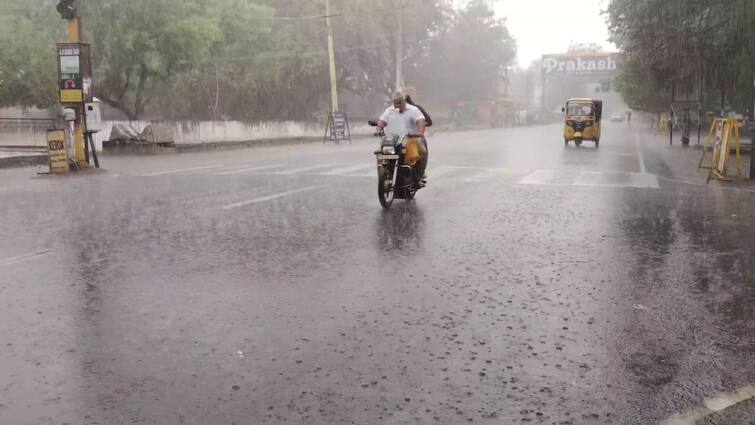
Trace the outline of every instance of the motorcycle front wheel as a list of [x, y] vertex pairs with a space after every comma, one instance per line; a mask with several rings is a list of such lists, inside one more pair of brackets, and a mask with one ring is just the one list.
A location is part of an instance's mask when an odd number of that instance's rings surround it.
[[378, 194], [380, 203], [383, 208], [387, 209], [391, 207], [395, 197], [394, 190], [392, 186], [392, 176], [388, 170], [383, 168], [379, 168], [378, 190]]

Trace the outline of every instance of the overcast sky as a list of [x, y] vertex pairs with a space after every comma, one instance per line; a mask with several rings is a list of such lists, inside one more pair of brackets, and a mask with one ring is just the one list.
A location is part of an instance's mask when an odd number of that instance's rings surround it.
[[610, 51], [615, 51], [615, 46], [608, 42], [608, 32], [604, 18], [600, 11], [606, 7], [607, 0], [495, 0], [497, 14], [507, 19], [509, 29], [517, 41], [519, 50], [518, 57], [519, 66], [525, 68], [534, 60], [540, 58], [542, 54], [565, 52], [571, 42], [583, 43], [594, 42], [604, 46]]

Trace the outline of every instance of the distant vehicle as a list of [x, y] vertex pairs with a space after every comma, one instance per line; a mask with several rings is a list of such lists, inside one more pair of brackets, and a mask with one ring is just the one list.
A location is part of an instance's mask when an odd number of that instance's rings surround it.
[[610, 118], [611, 122], [623, 122], [624, 118], [624, 115], [621, 113], [613, 113]]
[[591, 141], [595, 143], [595, 148], [599, 147], [601, 134], [602, 107], [604, 103], [600, 100], [590, 99], [570, 99], [562, 110], [565, 114], [565, 123], [563, 136], [565, 145], [567, 147], [572, 140], [578, 148], [585, 141]]

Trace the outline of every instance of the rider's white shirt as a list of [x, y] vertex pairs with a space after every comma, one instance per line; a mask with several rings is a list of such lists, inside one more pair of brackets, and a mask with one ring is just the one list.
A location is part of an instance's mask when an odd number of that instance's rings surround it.
[[425, 120], [425, 118], [421, 111], [415, 106], [407, 104], [405, 110], [402, 114], [398, 109], [393, 106], [388, 107], [382, 115], [381, 114], [380, 120], [388, 124], [385, 130], [386, 134], [395, 135], [402, 137], [408, 134], [417, 132], [417, 122], [421, 120]]

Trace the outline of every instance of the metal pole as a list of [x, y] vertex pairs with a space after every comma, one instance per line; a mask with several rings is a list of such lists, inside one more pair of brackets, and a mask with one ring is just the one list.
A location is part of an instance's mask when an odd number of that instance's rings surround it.
[[670, 145], [673, 145], [673, 138], [674, 122], [675, 114], [674, 110], [675, 94], [675, 84], [673, 84], [672, 87], [672, 97], [671, 110], [669, 128], [669, 141]]
[[[88, 156], [86, 152], [85, 128], [85, 109], [83, 103], [72, 107], [76, 110], [73, 133], [74, 141], [74, 157], [76, 162], [80, 168], [88, 166]], [[76, 13], [74, 18], [68, 20], [67, 25], [67, 41], [70, 43], [81, 43], [81, 22], [77, 5]]]
[[331, 92], [331, 104], [332, 112], [335, 112], [339, 110], [336, 69], [335, 61], [334, 44], [333, 29], [331, 19], [330, 0], [325, 0], [326, 10], [326, 21], [328, 41], [329, 63], [329, 68]]
[[[755, 181], [755, 103], [751, 112], [752, 122], [749, 127], [753, 129], [750, 135], [751, 136], [750, 155], [750, 171], [749, 176], [750, 180]], [[755, 77], [753, 80], [753, 91], [755, 94]], [[749, 129], [745, 129], [746, 132]]]
[[395, 88], [397, 92], [403, 89], [403, 77], [402, 73], [403, 51], [403, 13], [401, 7], [397, 7], [398, 27], [395, 42], [395, 56], [396, 66], [395, 77], [396, 75]]

